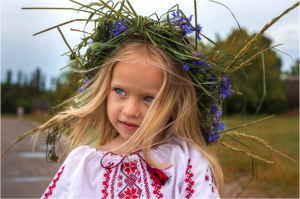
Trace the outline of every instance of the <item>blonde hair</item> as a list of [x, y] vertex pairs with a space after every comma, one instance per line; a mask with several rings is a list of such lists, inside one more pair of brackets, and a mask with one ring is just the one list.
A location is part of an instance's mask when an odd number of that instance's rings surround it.
[[[163, 82], [161, 88], [143, 121], [136, 133], [128, 140], [130, 147], [128, 153], [141, 146], [145, 159], [150, 165], [160, 168], [167, 166], [158, 162], [152, 157], [151, 150], [151, 146], [161, 143], [175, 136], [177, 136], [195, 148], [204, 156], [212, 170], [214, 177], [216, 186], [221, 194], [223, 183], [223, 174], [220, 166], [216, 158], [207, 146], [201, 133], [199, 118], [203, 118], [203, 114], [199, 110], [197, 103], [196, 85], [192, 82], [190, 77], [181, 64], [174, 60], [160, 49], [156, 47], [151, 43], [141, 42], [123, 42], [121, 47], [111, 54], [99, 68], [97, 74], [93, 77], [83, 93], [73, 97], [85, 104], [80, 109], [70, 105], [66, 110], [58, 114], [40, 128], [44, 129], [55, 121], [67, 121], [72, 122], [72, 128], [68, 129], [68, 133], [70, 133], [70, 139], [66, 153], [67, 154], [75, 148], [88, 144], [92, 147], [97, 147], [102, 146], [118, 136], [118, 132], [113, 127], [108, 118], [106, 106], [108, 93], [109, 91], [113, 67], [117, 61], [125, 61], [129, 60], [143, 61], [160, 69], [163, 74]], [[171, 111], [175, 115], [162, 130], [158, 130], [161, 124], [170, 114]], [[164, 138], [158, 143], [153, 143], [154, 137], [164, 131]]]

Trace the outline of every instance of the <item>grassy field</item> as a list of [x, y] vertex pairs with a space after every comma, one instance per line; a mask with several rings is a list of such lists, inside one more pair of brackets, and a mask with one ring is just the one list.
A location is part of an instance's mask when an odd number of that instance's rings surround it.
[[[299, 117], [297, 116], [290, 117], [284, 116], [274, 116], [276, 117], [237, 130], [238, 132], [259, 137], [263, 139], [275, 149], [280, 151], [296, 160], [296, 163], [271, 151], [263, 146], [250, 140], [239, 140], [241, 141], [253, 150], [254, 155], [257, 155], [263, 158], [274, 162], [274, 164], [270, 164], [259, 160], [257, 160], [257, 182], [254, 180], [250, 183], [247, 189], [239, 196], [240, 198], [249, 197], [254, 197], [261, 198], [265, 197], [278, 198], [299, 198]], [[219, 158], [224, 171], [225, 179], [225, 183], [230, 184], [238, 184], [240, 189], [244, 188], [252, 177], [252, 158], [242, 153], [222, 150], [216, 147], [214, 147]], [[247, 117], [241, 116], [233, 121], [234, 117], [229, 117], [228, 121], [224, 120], [224, 122], [227, 126], [227, 128], [238, 126], [264, 118], [264, 114], [256, 117], [250, 116]], [[251, 152], [250, 150], [235, 141], [227, 141], [235, 147]], [[235, 197], [240, 191], [236, 191], [236, 195], [232, 195], [229, 197]]]

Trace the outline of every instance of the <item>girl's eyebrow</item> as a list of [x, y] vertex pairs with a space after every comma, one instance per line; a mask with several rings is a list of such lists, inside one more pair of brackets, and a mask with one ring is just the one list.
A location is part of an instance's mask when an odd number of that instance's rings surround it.
[[145, 95], [156, 96], [158, 92], [156, 93], [149, 91], [141, 91], [140, 94]]
[[111, 83], [111, 87], [126, 87], [123, 83], [123, 85], [115, 83]]
[[[143, 95], [145, 95], [156, 96], [159, 91], [160, 90], [152, 89], [147, 90], [143, 89], [145, 90], [143, 91], [138, 92]], [[113, 83], [112, 81], [111, 86], [111, 88], [120, 88], [125, 90], [125, 91], [129, 89], [129, 87], [124, 84]]]

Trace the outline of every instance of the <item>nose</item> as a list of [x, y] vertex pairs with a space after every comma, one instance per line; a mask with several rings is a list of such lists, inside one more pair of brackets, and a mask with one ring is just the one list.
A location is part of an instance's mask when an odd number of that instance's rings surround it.
[[123, 114], [124, 114], [128, 117], [138, 117], [136, 118], [140, 117], [141, 114], [139, 104], [136, 100], [132, 99], [130, 100], [128, 100], [124, 106], [122, 110]]

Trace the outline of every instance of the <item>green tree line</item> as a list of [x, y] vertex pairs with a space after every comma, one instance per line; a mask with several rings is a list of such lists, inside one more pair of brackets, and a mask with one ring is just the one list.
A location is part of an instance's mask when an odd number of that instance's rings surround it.
[[16, 113], [17, 106], [22, 106], [26, 113], [30, 113], [31, 110], [34, 103], [42, 101], [49, 102], [49, 108], [52, 106], [57, 105], [75, 93], [76, 89], [70, 87], [69, 83], [66, 82], [71, 74], [70, 72], [65, 73], [57, 79], [53, 78], [51, 80], [51, 85], [52, 89], [46, 89], [45, 86], [46, 76], [42, 74], [41, 69], [37, 68], [33, 73], [30, 80], [28, 80], [26, 75], [24, 75], [20, 70], [17, 75], [18, 79], [15, 83], [12, 82], [12, 78], [13, 74], [11, 70], [7, 70], [6, 81], [1, 83], [1, 113]]

